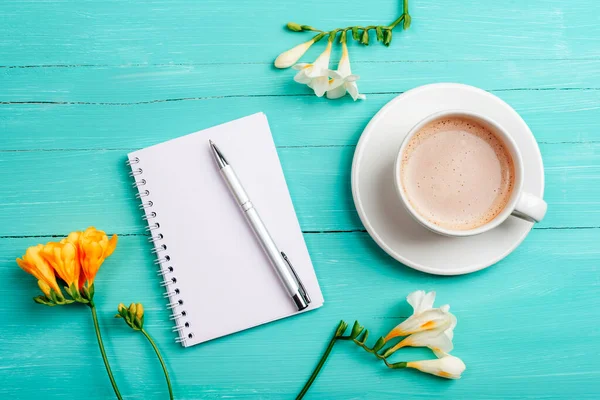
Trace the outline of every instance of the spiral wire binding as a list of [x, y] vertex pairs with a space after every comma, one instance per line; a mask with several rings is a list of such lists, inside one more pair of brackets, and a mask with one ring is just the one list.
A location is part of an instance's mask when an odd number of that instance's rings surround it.
[[127, 160], [126, 164], [132, 168], [129, 174], [134, 180], [131, 187], [139, 189], [135, 197], [141, 201], [139, 209], [144, 211], [143, 221], [147, 221], [148, 225], [145, 230], [149, 236], [147, 240], [155, 245], [152, 252], [156, 257], [154, 264], [158, 266], [157, 275], [162, 276], [163, 280], [159, 283], [165, 290], [163, 297], [170, 300], [166, 307], [171, 313], [169, 320], [174, 321], [175, 325], [172, 331], [178, 333], [179, 337], [175, 339], [176, 342], [185, 344], [186, 339], [191, 339], [195, 336], [191, 331], [186, 334], [185, 330], [189, 329], [191, 325], [190, 322], [185, 320], [188, 316], [184, 308], [184, 301], [181, 297], [182, 293], [177, 286], [177, 278], [174, 274], [175, 270], [171, 263], [171, 258], [167, 253], [167, 244], [158, 242], [166, 240], [165, 236], [160, 231], [160, 223], [155, 220], [158, 215], [156, 211], [150, 209], [155, 205], [151, 199], [151, 191], [143, 187], [147, 185], [146, 179], [142, 178], [143, 169], [136, 165], [140, 163], [140, 159], [136, 156]]

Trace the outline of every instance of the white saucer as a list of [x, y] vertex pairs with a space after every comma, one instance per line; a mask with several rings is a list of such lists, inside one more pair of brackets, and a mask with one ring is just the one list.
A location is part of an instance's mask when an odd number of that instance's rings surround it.
[[496, 228], [478, 236], [458, 238], [445, 237], [431, 232], [420, 225], [406, 212], [396, 194], [393, 181], [393, 165], [402, 140], [414, 125], [429, 114], [448, 109], [459, 109], [470, 110], [487, 116], [499, 123], [512, 135], [522, 153], [525, 173], [523, 190], [542, 197], [544, 189], [544, 175], [542, 159], [536, 140], [523, 119], [506, 103], [490, 93], [477, 88], [461, 84], [441, 83], [419, 87], [400, 95], [388, 103], [374, 116], [365, 129], [357, 145], [352, 166], [352, 191], [355, 204], [362, 222], [371, 236], [389, 255], [406, 265], [424, 272], [442, 275], [455, 275], [469, 273], [491, 266], [508, 255], [525, 239], [534, 224], [512, 217]]

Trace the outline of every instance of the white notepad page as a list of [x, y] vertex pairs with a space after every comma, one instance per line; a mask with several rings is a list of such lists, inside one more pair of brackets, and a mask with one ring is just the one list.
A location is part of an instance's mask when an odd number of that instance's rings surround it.
[[186, 347], [295, 314], [297, 310], [228, 189], [220, 174], [207, 140], [212, 139], [222, 152], [238, 176], [280, 250], [286, 253], [303, 283], [312, 301], [306, 311], [320, 307], [324, 302], [292, 203], [266, 117], [259, 113], [134, 152], [128, 155], [150, 228], [163, 273], [165, 287], [182, 345]]

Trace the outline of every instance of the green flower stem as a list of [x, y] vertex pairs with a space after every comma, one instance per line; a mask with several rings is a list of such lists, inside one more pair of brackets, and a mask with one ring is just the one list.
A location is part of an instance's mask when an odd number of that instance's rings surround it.
[[401, 15], [389, 25], [350, 26], [342, 28], [337, 28], [330, 31], [325, 31], [306, 25], [301, 25], [302, 29], [294, 30], [299, 32], [304, 31], [310, 31], [317, 32], [321, 35], [317, 35], [318, 39], [316, 41], [320, 40], [323, 36], [327, 35], [331, 35], [334, 37], [339, 32], [346, 32], [353, 29], [357, 29], [361, 31], [365, 31], [367, 32], [378, 28], [382, 30], [393, 30], [397, 25], [406, 20], [408, 24], [404, 27], [407, 28], [410, 23], [410, 17], [408, 9], [409, 5], [409, 0], [403, 0], [403, 11]]
[[[365, 343], [368, 336], [368, 331], [363, 331], [362, 341], [356, 338], [364, 328], [359, 326], [356, 321], [355, 324], [350, 335], [343, 335], [347, 328], [347, 324], [342, 320], [338, 325], [335, 332], [330, 341], [326, 349], [310, 377], [296, 398], [296, 400], [301, 400], [307, 392], [312, 384], [316, 379], [324, 365], [337, 340], [342, 340], [351, 341], [362, 348], [366, 351], [376, 356], [378, 359], [383, 360], [385, 364], [388, 368], [395, 369], [407, 368], [407, 362], [403, 362], [389, 363], [386, 358], [386, 352], [390, 349], [382, 349], [380, 354], [375, 348], [379, 349], [381, 345], [378, 347], [376, 342], [373, 348], [368, 347]], [[358, 330], [354, 330], [358, 327]]]
[[147, 332], [143, 329], [141, 329], [141, 331], [150, 343], [152, 346], [161, 364], [164, 373], [168, 388], [170, 399], [172, 400], [174, 399], [173, 394], [172, 387], [167, 369], [165, 362], [160, 353], [158, 348], [153, 340]]
[[387, 27], [389, 29], [393, 29], [400, 23], [404, 21], [405, 17], [406, 14], [403, 14], [393, 22]]
[[106, 369], [114, 391], [117, 399], [121, 400], [123, 399], [120, 393], [115, 380], [111, 369], [109, 363], [105, 350], [102, 339], [99, 325], [96, 310], [95, 305], [91, 299], [88, 304], [91, 310], [97, 339], [104, 363]]
[[406, 368], [406, 362], [389, 363], [386, 358], [385, 351], [383, 356], [371, 348], [370, 348], [364, 343], [361, 342], [356, 339], [353, 339], [349, 336], [342, 336], [337, 339], [342, 340], [351, 340], [357, 345], [361, 347], [366, 351], [374, 355], [379, 359], [383, 360], [385, 364], [389, 368], [395, 369], [402, 368]]
[[309, 389], [313, 382], [314, 382], [328, 357], [331, 352], [336, 341], [345, 330], [347, 325], [344, 321], [340, 321], [338, 326], [326, 349], [321, 358], [310, 377], [296, 398], [296, 400], [302, 399]]

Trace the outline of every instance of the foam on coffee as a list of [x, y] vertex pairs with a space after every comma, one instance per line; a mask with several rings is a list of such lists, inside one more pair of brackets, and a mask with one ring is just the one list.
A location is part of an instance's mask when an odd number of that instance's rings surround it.
[[515, 180], [514, 164], [510, 153], [502, 141], [491, 130], [474, 120], [462, 117], [446, 117], [432, 122], [426, 125], [410, 139], [405, 149], [400, 167], [402, 185], [409, 201], [414, 209], [430, 222], [443, 228], [455, 230], [470, 230], [483, 225], [495, 218], [505, 207], [511, 196]]

